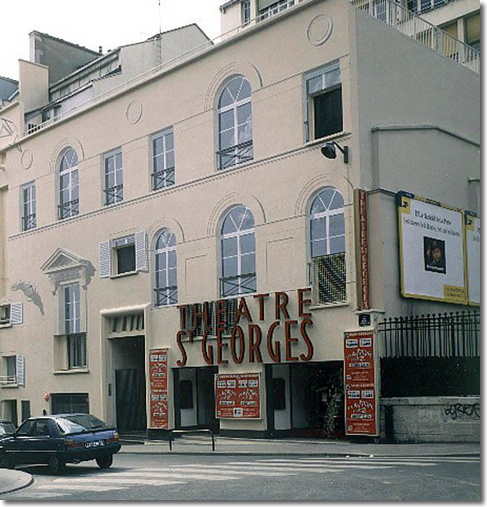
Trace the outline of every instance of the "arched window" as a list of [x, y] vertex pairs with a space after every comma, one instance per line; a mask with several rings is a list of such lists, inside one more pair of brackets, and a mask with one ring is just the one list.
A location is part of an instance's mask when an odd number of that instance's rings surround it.
[[71, 148], [69, 148], [62, 154], [59, 165], [59, 194], [58, 217], [62, 219], [78, 215], [79, 211], [79, 188], [78, 165], [78, 158], [76, 152]]
[[236, 165], [249, 161], [253, 159], [252, 120], [251, 87], [248, 81], [242, 76], [234, 76], [226, 85], [223, 89], [220, 95], [218, 105], [218, 169], [223, 170]]
[[155, 244], [155, 306], [166, 306], [178, 303], [177, 274], [176, 241], [174, 233], [168, 229], [165, 229], [157, 236]]
[[345, 253], [345, 233], [344, 200], [340, 192], [333, 187], [325, 187], [316, 196], [311, 203], [309, 220], [311, 267], [311, 282], [314, 288], [316, 298], [318, 303], [332, 303], [346, 301], [346, 276]]
[[255, 227], [254, 218], [250, 210], [244, 206], [240, 205], [231, 209], [224, 218], [221, 230], [221, 257], [222, 263], [220, 292], [222, 297], [226, 297], [256, 292], [256, 268], [255, 245]]

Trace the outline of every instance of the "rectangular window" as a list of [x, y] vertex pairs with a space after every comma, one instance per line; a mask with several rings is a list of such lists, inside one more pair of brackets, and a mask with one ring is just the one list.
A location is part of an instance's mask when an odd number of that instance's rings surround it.
[[0, 326], [7, 326], [11, 324], [11, 305], [4, 305], [0, 306]]
[[9, 356], [5, 358], [6, 380], [5, 384], [16, 384], [17, 382], [17, 356]]
[[251, 18], [251, 4], [250, 0], [244, 0], [241, 5], [242, 5], [242, 24], [247, 24], [250, 22]]
[[22, 231], [26, 231], [32, 229], [36, 227], [36, 199], [35, 182], [31, 182], [22, 186], [21, 190], [22, 196]]
[[135, 236], [133, 235], [123, 237], [112, 241], [112, 247], [114, 252], [115, 270], [115, 274], [122, 274], [136, 271], [136, 253]]
[[51, 394], [52, 414], [58, 414], [89, 413], [89, 397], [88, 393], [75, 393], [71, 394]]
[[476, 14], [476, 15], [466, 18], [466, 35], [465, 39], [467, 44], [474, 48], [475, 50], [480, 51], [480, 34], [481, 36], [480, 14]]
[[121, 149], [104, 155], [104, 181], [105, 205], [111, 205], [123, 201], [123, 177], [122, 154]]
[[170, 186], [175, 185], [175, 171], [174, 148], [174, 137], [172, 128], [164, 131], [153, 136], [152, 141], [152, 189], [156, 190]]
[[78, 283], [70, 285], [64, 287], [64, 314], [65, 334], [68, 335], [80, 333], [80, 295], [79, 284]]
[[86, 334], [77, 334], [75, 335], [68, 335], [67, 339], [68, 361], [68, 369], [85, 368], [87, 364], [86, 359]]
[[341, 81], [341, 75], [339, 61], [335, 61], [318, 70], [311, 73], [305, 76], [306, 96], [305, 121], [305, 138], [307, 142], [313, 139], [318, 139], [343, 131], [343, 115]]

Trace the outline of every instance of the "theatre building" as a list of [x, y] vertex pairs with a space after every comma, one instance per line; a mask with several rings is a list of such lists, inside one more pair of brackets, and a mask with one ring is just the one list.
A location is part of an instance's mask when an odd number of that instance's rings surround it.
[[[165, 438], [172, 429], [209, 428], [224, 435], [342, 438], [355, 435], [401, 439], [404, 406], [411, 407], [413, 398], [445, 422], [441, 438], [476, 438], [478, 335], [477, 323], [480, 224], [479, 92], [479, 53], [396, 3], [335, 0], [231, 1], [220, 7], [224, 35], [212, 42], [193, 24], [102, 54], [40, 32], [31, 33], [31, 61], [20, 61], [19, 88], [0, 103], [0, 415], [19, 423], [30, 414], [87, 411], [117, 426], [121, 432], [143, 432], [150, 438]], [[469, 338], [442, 350], [446, 335], [428, 335], [417, 342], [409, 319], [435, 318], [448, 313], [468, 322]], [[440, 368], [453, 359], [473, 374], [474, 384], [463, 392], [438, 388], [431, 376], [431, 363]], [[459, 431], [445, 413], [449, 395], [474, 409]], [[413, 359], [427, 379], [411, 385], [405, 375]], [[397, 317], [411, 333], [398, 338]]]

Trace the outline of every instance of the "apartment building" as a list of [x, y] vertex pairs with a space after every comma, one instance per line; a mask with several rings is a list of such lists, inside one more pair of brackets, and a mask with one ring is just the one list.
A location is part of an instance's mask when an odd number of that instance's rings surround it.
[[[144, 431], [151, 438], [165, 438], [172, 429], [209, 428], [227, 435], [345, 437], [386, 435], [386, 427], [396, 423], [396, 437], [427, 439], [400, 430], [401, 411], [412, 393], [395, 398], [397, 378], [380, 376], [379, 363], [390, 356], [412, 359], [397, 347], [387, 350], [391, 320], [464, 311], [461, 318], [476, 322], [478, 259], [480, 196], [479, 53], [441, 31], [435, 32], [457, 48], [458, 57], [384, 21], [373, 12], [343, 0], [290, 0], [273, 15], [263, 16], [264, 4], [233, 2], [222, 5], [222, 26], [231, 27], [218, 41], [209, 41], [195, 25], [183, 28], [171, 45], [161, 36], [105, 54], [76, 49], [87, 61], [78, 70], [60, 68], [54, 57], [44, 65], [34, 44], [69, 50], [70, 44], [35, 31], [31, 61], [20, 61], [19, 95], [0, 110], [2, 133], [0, 137], [0, 396], [3, 416], [19, 421], [31, 413], [89, 411], [125, 431]], [[425, 392], [421, 404], [443, 421], [441, 438], [477, 438], [478, 420], [445, 421], [446, 391]], [[459, 354], [421, 352], [423, 373], [434, 360], [468, 359], [474, 386], [454, 395], [476, 404], [475, 364], [478, 359], [478, 335], [473, 329]], [[431, 335], [426, 342], [441, 345], [446, 335]]]

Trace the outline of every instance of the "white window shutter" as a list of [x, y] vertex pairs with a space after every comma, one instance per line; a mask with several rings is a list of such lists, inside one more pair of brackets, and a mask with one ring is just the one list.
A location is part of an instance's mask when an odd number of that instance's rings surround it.
[[100, 277], [105, 278], [110, 277], [111, 271], [111, 246], [110, 241], [104, 241], [99, 244], [99, 250], [100, 272]]
[[11, 305], [10, 312], [11, 324], [14, 325], [19, 325], [23, 323], [23, 304], [21, 303], [12, 303]]
[[23, 356], [18, 355], [17, 357], [16, 355], [16, 367], [17, 385], [20, 386], [25, 387], [25, 357]]
[[147, 271], [148, 267], [147, 256], [147, 237], [145, 231], [140, 231], [135, 234], [135, 243], [136, 265], [136, 271]]

